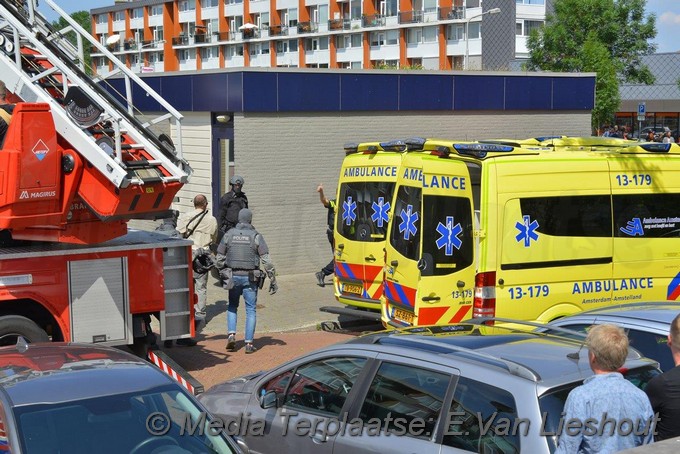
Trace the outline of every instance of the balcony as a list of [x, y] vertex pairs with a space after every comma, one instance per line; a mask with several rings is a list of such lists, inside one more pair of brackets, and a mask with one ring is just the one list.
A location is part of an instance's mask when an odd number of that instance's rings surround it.
[[178, 45], [188, 45], [190, 42], [190, 37], [185, 35], [180, 35], [172, 38], [172, 42], [173, 46]]
[[422, 10], [415, 10], [411, 11], [403, 11], [398, 14], [398, 23], [400, 24], [421, 23], [425, 21], [423, 19], [424, 15]]
[[260, 36], [260, 30], [257, 28], [245, 28], [243, 29], [242, 30], [242, 35], [243, 39], [248, 39], [259, 38]]
[[336, 19], [332, 20], [328, 20], [328, 28], [330, 31], [339, 30], [350, 30], [351, 28], [351, 21], [348, 19]]
[[214, 35], [216, 35], [218, 41], [229, 41], [233, 40], [232, 33], [230, 32], [214, 32]]
[[271, 25], [269, 28], [269, 35], [272, 36], [281, 36], [288, 35], [288, 28], [287, 26], [277, 25]]
[[297, 32], [300, 33], [313, 33], [318, 32], [318, 23], [309, 21], [310, 22], [298, 22], [297, 27]]
[[452, 7], [444, 7], [438, 8], [438, 19], [441, 20], [464, 19], [465, 13], [465, 8], [462, 6], [454, 6]]
[[205, 33], [197, 33], [194, 37], [194, 42], [197, 43], [207, 43], [212, 42], [212, 39], [213, 35]]
[[379, 14], [374, 15], [362, 15], [362, 27], [376, 27], [385, 26], [386, 22], [385, 17]]

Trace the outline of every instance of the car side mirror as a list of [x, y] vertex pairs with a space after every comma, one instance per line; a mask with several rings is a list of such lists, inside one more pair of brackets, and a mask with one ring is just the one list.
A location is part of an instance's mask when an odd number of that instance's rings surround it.
[[260, 397], [260, 406], [264, 409], [275, 407], [276, 408], [280, 407], [281, 402], [277, 394], [274, 390], [270, 390]]

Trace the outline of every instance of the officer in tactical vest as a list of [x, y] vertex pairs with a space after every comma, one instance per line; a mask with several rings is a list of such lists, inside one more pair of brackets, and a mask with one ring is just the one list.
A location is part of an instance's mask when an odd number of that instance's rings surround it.
[[242, 190], [244, 183], [244, 178], [238, 175], [234, 175], [229, 182], [231, 189], [222, 196], [220, 200], [219, 213], [217, 219], [219, 226], [217, 241], [219, 243], [226, 232], [237, 224], [238, 215], [241, 209], [248, 208], [248, 200], [246, 195]]
[[[268, 247], [262, 235], [258, 233], [252, 225], [252, 211], [244, 207], [238, 214], [238, 224], [224, 235], [218, 246], [216, 265], [220, 272], [224, 288], [229, 290], [227, 317], [227, 325], [228, 333], [226, 349], [230, 351], [235, 351], [237, 311], [241, 294], [246, 306], [245, 351], [248, 354], [257, 351], [253, 344], [256, 320], [257, 291], [264, 286], [265, 273], [269, 277], [270, 283], [269, 291], [271, 295], [277, 292], [278, 286], [276, 281], [274, 265], [270, 259]], [[264, 268], [265, 272], [260, 269], [260, 262]]]

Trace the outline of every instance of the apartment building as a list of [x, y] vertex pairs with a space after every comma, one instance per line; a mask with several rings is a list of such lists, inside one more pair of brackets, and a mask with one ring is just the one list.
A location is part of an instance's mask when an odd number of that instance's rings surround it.
[[[250, 67], [349, 68], [353, 69], [396, 68], [508, 70], [514, 62], [528, 57], [526, 42], [531, 30], [542, 25], [553, 0], [138, 0], [117, 2], [111, 6], [91, 10], [93, 35], [138, 72], [155, 72]], [[99, 75], [110, 71], [102, 54], [92, 53], [93, 62]]]

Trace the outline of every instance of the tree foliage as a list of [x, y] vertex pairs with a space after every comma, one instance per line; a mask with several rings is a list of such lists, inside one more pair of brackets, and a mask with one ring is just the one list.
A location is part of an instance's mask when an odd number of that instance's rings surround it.
[[622, 82], [652, 84], [654, 77], [648, 67], [642, 63], [641, 57], [655, 52], [655, 45], [649, 41], [656, 36], [655, 15], [645, 16], [646, 0], [554, 0], [554, 13], [547, 16], [545, 26], [532, 32], [527, 43], [530, 53], [530, 59], [526, 66], [529, 70], [546, 70], [564, 72], [597, 72], [596, 104], [593, 114], [593, 123], [610, 120], [619, 105], [618, 84]]
[[[91, 34], [91, 16], [89, 12], [85, 11], [78, 11], [71, 14], [70, 17], [76, 21], [84, 30]], [[91, 68], [91, 59], [90, 54], [91, 50], [91, 46], [88, 41], [83, 40], [84, 63], [87, 68]], [[61, 30], [65, 28], [69, 25], [64, 18], [61, 17], [57, 20], [52, 22], [52, 26], [57, 30]], [[72, 44], [77, 47], [76, 33], [70, 32], [65, 35]]]

